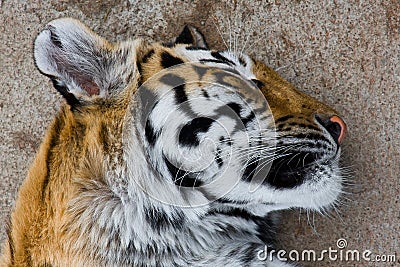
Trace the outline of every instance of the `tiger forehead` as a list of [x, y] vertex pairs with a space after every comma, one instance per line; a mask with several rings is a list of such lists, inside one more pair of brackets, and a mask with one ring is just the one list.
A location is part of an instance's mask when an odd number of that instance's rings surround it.
[[159, 87], [160, 83], [168, 86], [174, 88], [185, 85], [186, 90], [190, 91], [209, 86], [216, 85], [214, 86], [224, 87], [235, 90], [237, 93], [249, 96], [252, 90], [249, 90], [253, 85], [248, 81], [244, 79], [240, 75], [235, 69], [223, 68], [210, 66], [200, 63], [183, 62], [181, 63], [162, 70], [146, 81], [146, 87], [155, 89]]

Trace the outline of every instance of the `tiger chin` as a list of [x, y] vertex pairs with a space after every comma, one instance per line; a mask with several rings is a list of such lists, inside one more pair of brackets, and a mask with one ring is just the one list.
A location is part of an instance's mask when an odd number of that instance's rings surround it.
[[74, 19], [66, 18], [51, 21], [38, 36], [34, 46], [34, 57], [38, 70], [50, 79], [65, 101], [49, 128], [19, 193], [10, 221], [1, 259], [2, 266], [293, 266], [294, 263], [280, 261], [273, 256], [268, 261], [261, 261], [256, 254], [267, 246], [274, 249], [277, 220], [275, 211], [295, 207], [321, 211], [335, 204], [342, 190], [343, 179], [339, 168], [340, 146], [346, 131], [346, 125], [335, 110], [300, 92], [264, 64], [244, 54], [210, 50], [203, 35], [194, 27], [186, 26], [180, 35], [168, 43], [153, 43], [136, 39], [116, 44], [108, 42]]

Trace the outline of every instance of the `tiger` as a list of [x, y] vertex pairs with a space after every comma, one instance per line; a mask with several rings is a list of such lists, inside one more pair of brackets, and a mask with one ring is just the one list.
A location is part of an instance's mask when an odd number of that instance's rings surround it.
[[[297, 266], [292, 262], [281, 260], [271, 252], [276, 246], [280, 210], [298, 208], [322, 212], [336, 206], [343, 189], [343, 178], [339, 161], [343, 139], [347, 130], [346, 123], [334, 109], [299, 91], [276, 72], [260, 61], [240, 52], [211, 50], [203, 34], [194, 26], [186, 25], [180, 34], [169, 42], [153, 42], [139, 38], [112, 44], [76, 19], [62, 18], [52, 21], [39, 33], [34, 43], [34, 59], [39, 72], [49, 78], [65, 100], [48, 130], [19, 192], [7, 229], [7, 239], [3, 246], [0, 266]], [[266, 247], [270, 257], [262, 261], [257, 254]]]

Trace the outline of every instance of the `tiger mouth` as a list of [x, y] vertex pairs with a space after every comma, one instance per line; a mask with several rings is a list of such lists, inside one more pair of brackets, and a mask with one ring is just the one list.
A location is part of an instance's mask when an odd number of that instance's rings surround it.
[[[280, 157], [276, 159], [269, 165], [269, 169], [268, 173], [263, 182], [265, 184], [267, 184], [279, 189], [290, 189], [296, 187], [300, 185], [304, 182], [306, 176], [310, 173], [315, 171], [315, 166], [318, 164], [323, 164], [320, 160], [321, 156], [315, 153], [307, 152], [297, 151], [284, 156]], [[247, 166], [244, 173], [244, 177], [247, 179], [252, 178], [252, 176], [258, 172], [257, 169], [259, 165], [263, 165], [260, 162], [260, 158], [257, 158], [257, 160]]]
[[307, 175], [316, 171], [316, 166], [322, 164], [329, 164], [321, 161], [321, 155], [315, 153], [307, 152], [293, 152], [289, 155], [276, 159], [272, 164], [269, 172], [265, 180], [265, 182], [277, 188], [284, 188], [288, 189], [296, 187], [302, 184], [306, 178]]

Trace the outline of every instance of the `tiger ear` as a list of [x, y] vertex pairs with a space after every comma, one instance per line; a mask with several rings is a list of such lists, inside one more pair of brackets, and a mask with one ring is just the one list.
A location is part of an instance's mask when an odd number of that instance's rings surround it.
[[195, 47], [201, 48], [208, 49], [208, 46], [204, 36], [198, 29], [193, 26], [189, 25], [185, 25], [185, 26], [179, 36], [175, 38], [174, 44], [189, 44]]
[[126, 77], [133, 71], [127, 61], [129, 57], [130, 50], [123, 47], [115, 48], [106, 40], [97, 35], [80, 22], [70, 18], [64, 18], [51, 21], [43, 31], [38, 36], [35, 41], [34, 48], [34, 56], [36, 64], [41, 73], [47, 76], [52, 80], [55, 87], [66, 99], [69, 104], [73, 106], [82, 103], [88, 102], [97, 97], [106, 97], [114, 94], [117, 89], [126, 84]]

